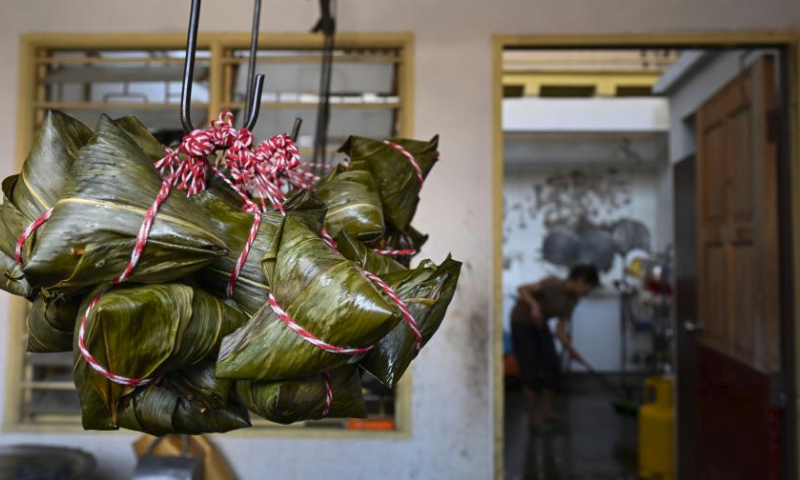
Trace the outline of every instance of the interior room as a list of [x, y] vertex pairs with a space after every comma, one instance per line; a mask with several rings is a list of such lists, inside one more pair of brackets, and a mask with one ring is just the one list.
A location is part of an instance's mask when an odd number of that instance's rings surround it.
[[595, 479], [690, 480], [798, 478], [797, 298], [800, 140], [800, 5], [794, 0], [552, 2], [329, 0], [286, 2], [271, 0], [62, 0], [0, 1], [0, 174], [4, 180], [0, 222], [0, 478], [12, 480], [243, 479]]
[[[766, 120], [755, 120], [781, 102], [780, 51], [772, 49], [648, 49], [630, 50], [505, 50], [503, 58], [504, 204], [503, 269], [506, 399], [506, 478], [575, 476], [621, 478], [674, 476], [675, 446], [683, 450], [681, 438], [673, 439], [675, 399], [676, 381], [687, 391], [698, 386], [682, 382], [680, 364], [689, 354], [685, 344], [676, 349], [676, 330], [688, 332], [710, 346], [712, 332], [690, 319], [681, 320], [672, 310], [692, 307], [683, 290], [676, 292], [675, 259], [689, 250], [700, 266], [712, 261], [709, 252], [697, 253], [697, 246], [676, 243], [685, 233], [687, 213], [674, 206], [694, 199], [684, 193], [697, 186], [678, 173], [683, 165], [712, 161], [716, 145], [702, 137], [710, 131], [716, 141], [745, 141], [758, 135], [777, 139]], [[589, 263], [599, 271], [600, 285], [579, 300], [565, 322], [566, 343], [558, 334], [558, 379], [554, 389], [565, 411], [542, 423], [549, 409], [543, 400], [534, 414], [526, 405], [526, 388], [538, 388], [543, 399], [549, 389], [527, 375], [529, 356], [520, 350], [514, 322], [525, 303], [520, 286], [571, 275], [571, 269]], [[754, 96], [765, 90], [764, 106], [738, 107], [730, 128], [724, 122], [710, 129], [703, 122], [737, 79], [745, 79], [736, 92], [755, 104]], [[780, 375], [779, 352], [764, 353], [773, 360], [744, 355], [731, 348], [731, 357], [771, 376]], [[719, 329], [715, 351], [727, 349], [728, 334], [757, 343], [759, 337], [747, 323], [712, 327]], [[723, 177], [739, 192], [716, 197], [723, 204], [745, 193], [737, 171], [755, 172], [732, 167]], [[704, 398], [679, 397], [678, 414], [703, 408]], [[734, 256], [726, 271], [755, 270]], [[778, 314], [772, 339], [751, 352], [778, 343]], [[712, 381], [701, 364], [699, 381], [706, 389]], [[763, 416], [762, 433], [779, 434], [767, 428], [771, 419]], [[558, 318], [550, 318], [548, 328], [557, 332]], [[746, 150], [752, 147], [742, 143], [724, 148]], [[774, 276], [770, 290], [779, 290], [779, 276]], [[527, 430], [520, 414], [534, 420]], [[543, 292], [540, 306], [549, 301]]]

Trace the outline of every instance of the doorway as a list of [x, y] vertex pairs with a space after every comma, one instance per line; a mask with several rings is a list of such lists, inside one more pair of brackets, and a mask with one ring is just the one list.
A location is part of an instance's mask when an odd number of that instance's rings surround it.
[[[600, 265], [603, 288], [578, 304], [571, 322], [574, 345], [581, 343], [599, 378], [564, 357], [561, 364], [570, 385], [559, 404], [576, 417], [554, 430], [563, 435], [526, 432], [522, 464], [509, 453], [508, 442], [521, 443], [512, 418], [497, 411], [498, 421], [505, 420], [507, 448], [498, 447], [498, 462], [505, 454], [507, 478], [636, 478], [650, 474], [640, 466], [639, 419], [616, 415], [620, 395], [637, 404], [647, 399], [642, 385], [663, 378], [674, 378], [676, 394], [658, 390], [677, 404], [670, 446], [674, 448], [672, 478], [693, 479], [733, 478], [750, 470], [749, 478], [794, 478], [796, 450], [794, 400], [793, 264], [791, 230], [791, 165], [789, 96], [792, 91], [791, 39], [751, 38], [618, 39], [508, 38], [496, 40], [496, 71], [509, 73], [508, 63], [531, 52], [551, 59], [606, 58], [611, 53], [635, 53], [641, 64], [658, 73], [656, 80], [633, 83], [631, 72], [614, 72], [628, 84], [595, 83], [538, 69], [538, 79], [514, 83], [509, 75], [496, 77], [495, 187], [506, 195], [496, 195], [496, 316], [498, 356], [507, 361], [502, 334], [515, 299], [509, 282], [535, 282], [541, 275], [567, 276], [571, 264], [600, 263], [598, 246], [611, 239], [611, 264]], [[636, 270], [655, 265], [663, 270], [662, 295], [668, 299], [669, 309], [643, 311], [641, 297], [619, 288]], [[647, 114], [623, 113], [639, 125], [611, 128], [624, 102], [600, 110], [594, 129], [557, 124], [561, 121], [591, 120], [593, 109], [610, 98], [630, 103], [667, 102], [666, 124], [658, 124], [657, 109]], [[747, 216], [764, 223], [709, 227], [709, 218], [689, 218], [698, 201], [731, 207], [723, 217], [744, 222]], [[615, 226], [627, 224], [627, 232], [649, 237], [636, 262], [613, 244]], [[509, 406], [523, 412], [520, 393], [507, 389], [505, 371], [497, 373], [498, 409]], [[733, 474], [725, 470], [724, 456], [750, 443], [764, 448], [750, 451]], [[580, 471], [581, 456], [599, 458], [612, 469]], [[726, 65], [736, 67], [712, 89], [707, 77]], [[760, 161], [738, 165], [733, 153], [747, 150]], [[703, 135], [721, 124], [729, 145]], [[745, 92], [739, 105], [717, 98], [727, 91]], [[559, 103], [558, 114], [545, 116], [537, 103]], [[714, 457], [704, 454], [704, 442], [714, 442], [716, 451], [732, 450]], [[724, 191], [710, 200], [697, 192], [713, 191], [714, 178]], [[733, 401], [719, 393], [733, 394], [743, 379], [751, 382]], [[722, 256], [701, 247], [705, 244], [722, 244]], [[710, 120], [710, 113], [728, 109], [730, 115]], [[724, 330], [726, 344], [714, 343], [714, 334]], [[601, 428], [602, 434], [585, 430], [581, 422]], [[717, 237], [688, 228], [703, 225]], [[712, 318], [711, 332], [697, 321]], [[637, 292], [649, 287], [633, 278]], [[567, 114], [581, 99], [590, 102]], [[704, 166], [718, 174], [703, 177]], [[591, 326], [584, 317], [602, 318]], [[748, 431], [731, 430], [732, 421]], [[745, 208], [743, 198], [758, 200]], [[753, 196], [735, 194], [744, 190], [756, 192]], [[757, 273], [755, 283], [744, 271]], [[520, 222], [520, 228], [509, 228], [509, 222]], [[725, 321], [713, 323], [715, 312]], [[560, 469], [554, 458], [570, 467]]]

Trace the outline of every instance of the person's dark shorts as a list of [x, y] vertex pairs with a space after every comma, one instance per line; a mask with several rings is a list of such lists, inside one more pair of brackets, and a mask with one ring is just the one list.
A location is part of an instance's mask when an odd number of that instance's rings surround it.
[[549, 328], [540, 328], [531, 321], [524, 319], [522, 320], [512, 320], [511, 327], [513, 349], [517, 358], [522, 378], [523, 384], [537, 392], [545, 389], [556, 390], [560, 375], [560, 367], [553, 337]]

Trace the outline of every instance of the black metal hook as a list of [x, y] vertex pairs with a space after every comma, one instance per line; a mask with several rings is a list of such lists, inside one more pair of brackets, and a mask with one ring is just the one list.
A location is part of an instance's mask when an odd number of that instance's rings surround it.
[[264, 74], [255, 75], [260, 25], [261, 7], [261, 0], [255, 0], [254, 5], [248, 66], [248, 76], [247, 95], [245, 107], [245, 129], [252, 130], [256, 123], [259, 114], [264, 81]]
[[[197, 38], [199, 23], [201, 0], [192, 0], [187, 38], [186, 54], [182, 87], [180, 111], [181, 122], [185, 133], [189, 133], [195, 129], [191, 121], [191, 115], [190, 111], [195, 62], [197, 47]], [[258, 118], [264, 82], [264, 75], [255, 75], [255, 63], [258, 44], [259, 22], [260, 18], [261, 0], [255, 0], [253, 24], [250, 49], [248, 89], [245, 107], [246, 121], [243, 127], [252, 130], [256, 123]]]
[[295, 142], [297, 141], [302, 123], [303, 122], [302, 118], [298, 117], [296, 117], [294, 123], [291, 133], [290, 138]]
[[328, 132], [328, 125], [330, 118], [330, 99], [333, 61], [334, 45], [334, 37], [336, 29], [336, 20], [332, 13], [336, 6], [331, 7], [332, 0], [319, 0], [321, 11], [321, 17], [311, 32], [322, 32], [324, 37], [319, 99], [313, 156], [313, 165], [326, 165], [326, 152]]

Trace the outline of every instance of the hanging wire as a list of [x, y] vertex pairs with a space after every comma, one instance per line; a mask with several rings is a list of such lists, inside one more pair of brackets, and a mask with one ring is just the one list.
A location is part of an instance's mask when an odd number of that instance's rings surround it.
[[[186, 134], [195, 130], [190, 113], [194, 76], [194, 70], [197, 48], [197, 38], [199, 23], [201, 0], [192, 0], [190, 9], [190, 13], [181, 97], [180, 113], [181, 123]], [[261, 0], [255, 0], [253, 23], [253, 28], [251, 34], [250, 57], [249, 61], [250, 67], [249, 72], [247, 98], [245, 104], [245, 115], [246, 121], [243, 127], [252, 130], [256, 123], [259, 115], [264, 82], [264, 75], [255, 75], [255, 62], [257, 50]]]
[[332, 13], [336, 8], [336, 3], [331, 0], [320, 0], [321, 18], [312, 30], [314, 32], [322, 32], [324, 36], [322, 66], [320, 84], [319, 103], [318, 108], [313, 157], [313, 163], [318, 170], [326, 164], [326, 152], [328, 132], [328, 126], [330, 118], [330, 100], [334, 45], [334, 38], [336, 27], [336, 21]]

